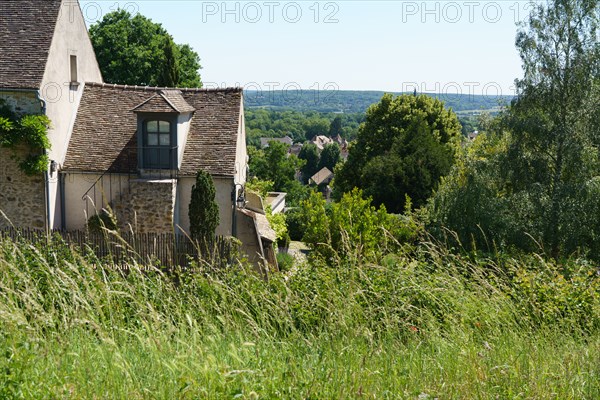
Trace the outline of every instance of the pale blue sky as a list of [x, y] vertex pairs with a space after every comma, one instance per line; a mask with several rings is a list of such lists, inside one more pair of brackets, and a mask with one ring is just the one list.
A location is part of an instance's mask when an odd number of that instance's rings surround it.
[[520, 60], [514, 45], [517, 20], [523, 18], [531, 6], [527, 1], [311, 1], [261, 1], [251, 2], [139, 0], [135, 1], [82, 1], [81, 5], [89, 24], [93, 23], [105, 13], [118, 7], [140, 13], [163, 25], [179, 43], [189, 43], [199, 54], [202, 60], [202, 78], [206, 85], [259, 87], [264, 90], [285, 88], [319, 89], [336, 87], [342, 90], [374, 90], [397, 91], [412, 90], [416, 83], [418, 92], [453, 92], [496, 95], [500, 89], [503, 94], [512, 94], [513, 80], [521, 76]]

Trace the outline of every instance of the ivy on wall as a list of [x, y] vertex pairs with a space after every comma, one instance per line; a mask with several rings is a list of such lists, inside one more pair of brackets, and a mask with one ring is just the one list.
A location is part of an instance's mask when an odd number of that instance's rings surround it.
[[[48, 136], [48, 130], [50, 125], [50, 121], [46, 115], [30, 115], [18, 116], [7, 106], [0, 100], [0, 147], [13, 149], [13, 157], [18, 163], [20, 169], [27, 175], [34, 175], [45, 172], [48, 166], [49, 160], [45, 150], [49, 150], [51, 146]], [[25, 147], [30, 152], [24, 157], [18, 157], [16, 149]]]

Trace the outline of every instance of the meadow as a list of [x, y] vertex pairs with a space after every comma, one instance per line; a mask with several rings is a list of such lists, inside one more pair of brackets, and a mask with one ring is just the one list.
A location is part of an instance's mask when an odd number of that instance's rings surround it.
[[1, 399], [76, 399], [275, 399], [600, 399], [600, 277], [596, 266], [578, 258], [555, 263], [534, 255], [483, 255], [450, 253], [443, 244], [426, 242], [380, 257], [377, 263], [349, 255], [333, 267], [315, 259], [264, 279], [242, 261], [221, 270], [198, 261], [191, 270], [166, 272], [133, 263], [123, 270], [57, 241], [41, 245], [5, 239], [0, 240], [0, 394]]

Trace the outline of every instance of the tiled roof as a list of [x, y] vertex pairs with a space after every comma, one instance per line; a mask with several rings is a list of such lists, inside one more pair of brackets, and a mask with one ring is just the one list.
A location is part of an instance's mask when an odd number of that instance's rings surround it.
[[212, 174], [225, 175], [234, 175], [236, 170], [236, 156], [238, 131], [242, 109], [242, 88], [207, 90], [183, 90], [183, 97], [196, 111], [192, 120], [183, 159], [181, 174], [195, 176], [199, 169], [203, 169]]
[[180, 90], [162, 90], [161, 94], [178, 112], [182, 113], [186, 113], [195, 111], [195, 108], [193, 107], [185, 101]]
[[332, 178], [334, 174], [326, 167], [324, 167], [309, 179], [317, 185], [321, 185], [321, 184], [326, 182], [328, 179]]
[[313, 138], [311, 142], [316, 145], [319, 150], [323, 150], [325, 145], [332, 143], [333, 141], [329, 138], [326, 136], [322, 135], [318, 135]]
[[0, 88], [17, 88], [40, 89], [57, 20], [60, 14], [61, 0], [0, 0]]
[[[135, 172], [137, 167], [137, 115], [131, 110], [155, 96], [160, 97], [161, 88], [152, 88], [86, 83], [63, 169], [93, 172]], [[233, 176], [235, 172], [237, 141], [242, 99], [242, 89], [186, 89], [181, 91], [181, 99], [196, 111], [192, 118], [180, 174], [192, 176], [201, 168], [214, 175]]]
[[139, 105], [133, 108], [132, 112], [138, 112], [161, 113], [172, 113], [177, 111], [164, 97], [158, 94], [156, 94], [151, 97], [143, 102]]
[[288, 136], [286, 136], [282, 138], [274, 138], [270, 137], [268, 138], [260, 138], [261, 148], [263, 148], [268, 147], [269, 143], [274, 141], [279, 142], [286, 144], [290, 146], [293, 144], [293, 139]]
[[196, 110], [183, 99], [181, 91], [177, 90], [162, 90], [157, 94], [155, 94], [133, 109], [134, 112], [168, 113], [176, 112], [179, 113], [188, 113]]

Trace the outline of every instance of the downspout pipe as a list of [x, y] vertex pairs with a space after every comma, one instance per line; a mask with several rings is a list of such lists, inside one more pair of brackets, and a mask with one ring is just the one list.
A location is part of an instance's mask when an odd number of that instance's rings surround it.
[[66, 178], [65, 174], [56, 172], [58, 173], [59, 184], [60, 196], [61, 218], [61, 228], [63, 231], [66, 230], [66, 209], [65, 186], [65, 178]]
[[237, 194], [237, 184], [234, 183], [232, 190], [232, 194], [231, 198], [232, 202], [232, 236], [237, 238], [237, 208], [236, 204]]
[[180, 225], [180, 211], [181, 193], [181, 189], [179, 184], [179, 180], [175, 180], [176, 189], [175, 192], [175, 206], [173, 218], [173, 223], [174, 231], [175, 235], [182, 235], [182, 229]]

